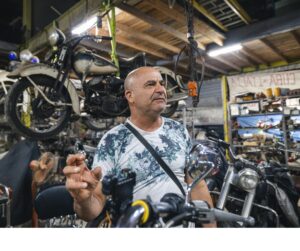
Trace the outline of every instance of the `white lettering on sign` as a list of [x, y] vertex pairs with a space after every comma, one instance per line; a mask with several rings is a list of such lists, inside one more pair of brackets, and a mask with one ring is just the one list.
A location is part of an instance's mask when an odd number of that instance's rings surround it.
[[279, 87], [284, 88], [295, 89], [300, 88], [300, 71], [286, 71], [288, 72], [265, 73], [252, 73], [239, 75], [235, 76], [231, 76], [227, 78], [230, 92], [230, 101], [238, 94], [246, 92], [255, 92], [253, 93], [264, 92], [268, 88]]

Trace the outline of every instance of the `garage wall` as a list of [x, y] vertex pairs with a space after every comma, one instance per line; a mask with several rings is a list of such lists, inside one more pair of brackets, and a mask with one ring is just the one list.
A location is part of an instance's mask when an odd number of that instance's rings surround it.
[[[190, 98], [186, 101], [187, 107], [187, 116], [186, 120], [188, 125], [189, 125], [193, 119], [195, 126], [210, 125], [223, 125], [223, 115], [222, 100], [221, 83], [221, 79], [212, 79], [204, 82], [201, 89], [200, 96], [200, 101], [197, 108], [192, 108], [192, 99]], [[194, 116], [192, 110], [192, 109], [194, 109]]]

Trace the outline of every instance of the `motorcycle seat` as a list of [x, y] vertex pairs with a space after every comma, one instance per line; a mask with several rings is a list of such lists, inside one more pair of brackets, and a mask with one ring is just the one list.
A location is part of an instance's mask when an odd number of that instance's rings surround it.
[[38, 215], [38, 218], [43, 220], [62, 216], [71, 215], [75, 214], [73, 207], [73, 199], [69, 193], [66, 189], [65, 185], [54, 185], [43, 190], [38, 193], [34, 201], [34, 207]]
[[128, 73], [137, 68], [147, 65], [145, 52], [140, 52], [138, 53], [132, 57], [128, 58], [119, 57], [119, 64], [120, 68], [121, 78], [125, 78], [126, 77]]
[[136, 54], [132, 57], [128, 58], [120, 57], [120, 62], [121, 62], [131, 63], [129, 64], [134, 63], [137, 61], [142, 62], [144, 66], [145, 64], [146, 66], [146, 56], [145, 52], [140, 52]]

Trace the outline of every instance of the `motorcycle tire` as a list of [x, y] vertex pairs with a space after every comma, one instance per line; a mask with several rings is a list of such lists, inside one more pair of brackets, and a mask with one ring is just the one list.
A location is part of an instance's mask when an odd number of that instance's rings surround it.
[[[57, 124], [53, 126], [45, 121], [50, 119], [45, 112], [49, 112], [50, 108], [54, 112], [48, 116], [51, 116], [58, 111], [57, 109], [47, 103], [42, 104], [38, 109], [46, 105], [47, 110], [40, 111], [40, 120], [44, 119], [43, 125], [44, 124], [52, 126], [45, 131], [35, 130], [30, 127], [27, 127], [22, 121], [21, 115], [19, 114], [18, 107], [21, 107], [17, 104], [22, 101], [18, 98], [24, 98], [23, 94], [24, 95], [27, 89], [30, 97], [32, 95], [31, 90], [27, 88], [34, 88], [27, 78], [22, 78], [14, 84], [10, 89], [7, 95], [5, 102], [5, 113], [8, 122], [12, 129], [23, 136], [34, 139], [39, 140], [44, 140], [52, 137], [56, 135], [64, 129], [68, 122], [70, 118], [71, 112], [71, 106], [64, 106], [63, 109], [62, 114], [59, 119]], [[40, 87], [45, 88], [51, 88], [56, 80], [52, 78], [39, 75], [34, 75], [30, 78]], [[60, 101], [70, 103], [71, 101], [70, 97], [65, 87], [63, 87], [62, 93], [63, 94], [59, 97]], [[43, 102], [39, 95], [37, 98], [33, 99], [30, 103], [30, 107], [32, 107], [33, 102], [40, 98], [39, 103]], [[32, 110], [32, 114], [30, 114], [30, 125], [32, 120], [31, 117], [38, 117], [38, 115], [34, 114]]]
[[[6, 93], [4, 89], [2, 88], [4, 87], [0, 87], [0, 115], [4, 115], [4, 105], [6, 97]], [[10, 87], [11, 87], [14, 82], [4, 82], [7, 92], [8, 91]]]

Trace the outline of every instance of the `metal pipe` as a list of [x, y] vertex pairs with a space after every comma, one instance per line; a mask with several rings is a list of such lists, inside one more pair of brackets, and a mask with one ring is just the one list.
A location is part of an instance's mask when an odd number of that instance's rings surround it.
[[227, 198], [229, 193], [231, 184], [235, 174], [234, 172], [234, 168], [233, 166], [229, 166], [225, 177], [224, 180], [221, 191], [220, 196], [217, 203], [216, 208], [220, 209], [224, 209], [226, 201]]

